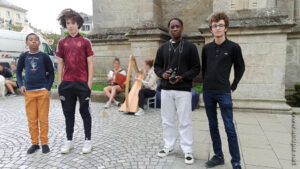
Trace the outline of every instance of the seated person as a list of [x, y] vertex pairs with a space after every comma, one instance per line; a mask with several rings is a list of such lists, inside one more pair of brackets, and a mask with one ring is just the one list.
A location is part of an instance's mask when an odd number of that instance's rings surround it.
[[8, 96], [14, 96], [12, 97], [16, 96], [14, 89], [17, 88], [18, 88], [18, 86], [16, 80], [16, 73], [17, 67], [15, 63], [11, 63], [10, 66], [10, 68], [12, 75], [11, 79], [7, 80], [6, 81], [6, 86], [9, 91], [10, 95], [9, 93]]
[[[10, 70], [9, 72], [9, 70], [4, 68], [3, 65], [0, 65], [0, 75], [4, 76], [5, 80], [6, 78], [5, 83], [5, 87], [7, 88], [8, 92], [9, 93], [5, 96], [16, 96], [14, 89], [15, 88], [17, 88], [17, 83], [10, 80], [8, 80], [12, 78], [12, 74]], [[11, 67], [12, 71], [16, 71], [16, 66], [14, 63], [13, 67], [11, 64]]]
[[150, 97], [154, 97], [156, 93], [157, 83], [157, 77], [155, 73], [154, 74], [153, 66], [154, 60], [152, 59], [146, 59], [144, 63], [144, 68], [146, 72], [146, 75], [144, 80], [139, 77], [136, 77], [136, 80], [138, 80], [142, 82], [142, 88], [139, 92], [139, 99], [138, 104], [139, 108], [137, 113], [135, 113], [136, 116], [140, 116], [144, 115], [144, 105], [145, 99]]
[[110, 104], [113, 103], [115, 104], [113, 105], [120, 106], [120, 101], [119, 103], [116, 99], [115, 101], [115, 96], [119, 93], [124, 92], [125, 88], [124, 87], [126, 82], [125, 81], [123, 85], [118, 84], [115, 82], [116, 74], [119, 73], [125, 76], [126, 76], [126, 72], [121, 68], [120, 67], [120, 60], [117, 58], [115, 58], [113, 62], [113, 70], [110, 70], [108, 74], [108, 80], [110, 83], [110, 85], [104, 88], [104, 91], [106, 95], [109, 99], [104, 108], [108, 108], [112, 105]]

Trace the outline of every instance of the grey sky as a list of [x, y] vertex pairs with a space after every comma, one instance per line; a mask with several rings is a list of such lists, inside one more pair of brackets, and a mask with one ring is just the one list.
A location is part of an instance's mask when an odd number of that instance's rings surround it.
[[92, 0], [6, 0], [18, 6], [28, 10], [27, 15], [27, 17], [30, 23], [37, 28], [50, 32], [60, 33], [60, 25], [58, 24], [57, 17], [59, 15], [60, 11], [66, 8], [71, 8], [79, 12], [83, 12], [91, 15], [93, 13], [92, 6]]

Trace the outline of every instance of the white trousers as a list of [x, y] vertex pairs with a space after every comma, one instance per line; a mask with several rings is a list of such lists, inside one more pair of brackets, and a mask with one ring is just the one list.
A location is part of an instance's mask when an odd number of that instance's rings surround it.
[[182, 149], [184, 153], [192, 153], [193, 149], [192, 144], [193, 146], [192, 125], [192, 107], [191, 102], [192, 96], [191, 92], [172, 90], [162, 90], [161, 95], [161, 112], [163, 132], [163, 137], [165, 148], [173, 149], [176, 141], [177, 136], [176, 123], [176, 113], [178, 117], [180, 138], [180, 144]]

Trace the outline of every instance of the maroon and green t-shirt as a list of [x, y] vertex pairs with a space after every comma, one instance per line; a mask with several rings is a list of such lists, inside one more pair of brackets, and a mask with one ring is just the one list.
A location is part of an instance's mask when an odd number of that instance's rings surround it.
[[94, 53], [92, 49], [91, 42], [86, 38], [85, 38], [79, 34], [78, 34], [74, 37], [70, 36], [70, 35], [59, 41], [57, 50], [56, 55], [64, 60], [64, 67], [63, 80], [66, 81], [88, 81], [88, 69], [87, 58], [94, 55]]

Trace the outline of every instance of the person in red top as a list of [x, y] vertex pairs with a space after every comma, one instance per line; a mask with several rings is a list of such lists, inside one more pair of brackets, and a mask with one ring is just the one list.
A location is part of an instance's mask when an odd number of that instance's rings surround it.
[[68, 153], [73, 147], [73, 141], [72, 143], [74, 128], [75, 114], [75, 110], [77, 98], [79, 98], [80, 106], [79, 110], [83, 120], [85, 135], [85, 142], [82, 151], [84, 153], [90, 153], [92, 149], [91, 136], [91, 123], [92, 125], [91, 115], [89, 109], [89, 104], [94, 71], [93, 60], [93, 53], [90, 41], [79, 34], [79, 30], [84, 22], [79, 13], [71, 9], [64, 9], [61, 13], [58, 19], [62, 28], [67, 28], [69, 35], [63, 39], [60, 40], [58, 44], [58, 49], [56, 54], [58, 57], [58, 91], [59, 93], [63, 111], [65, 118], [67, 140], [61, 149], [61, 153]]

